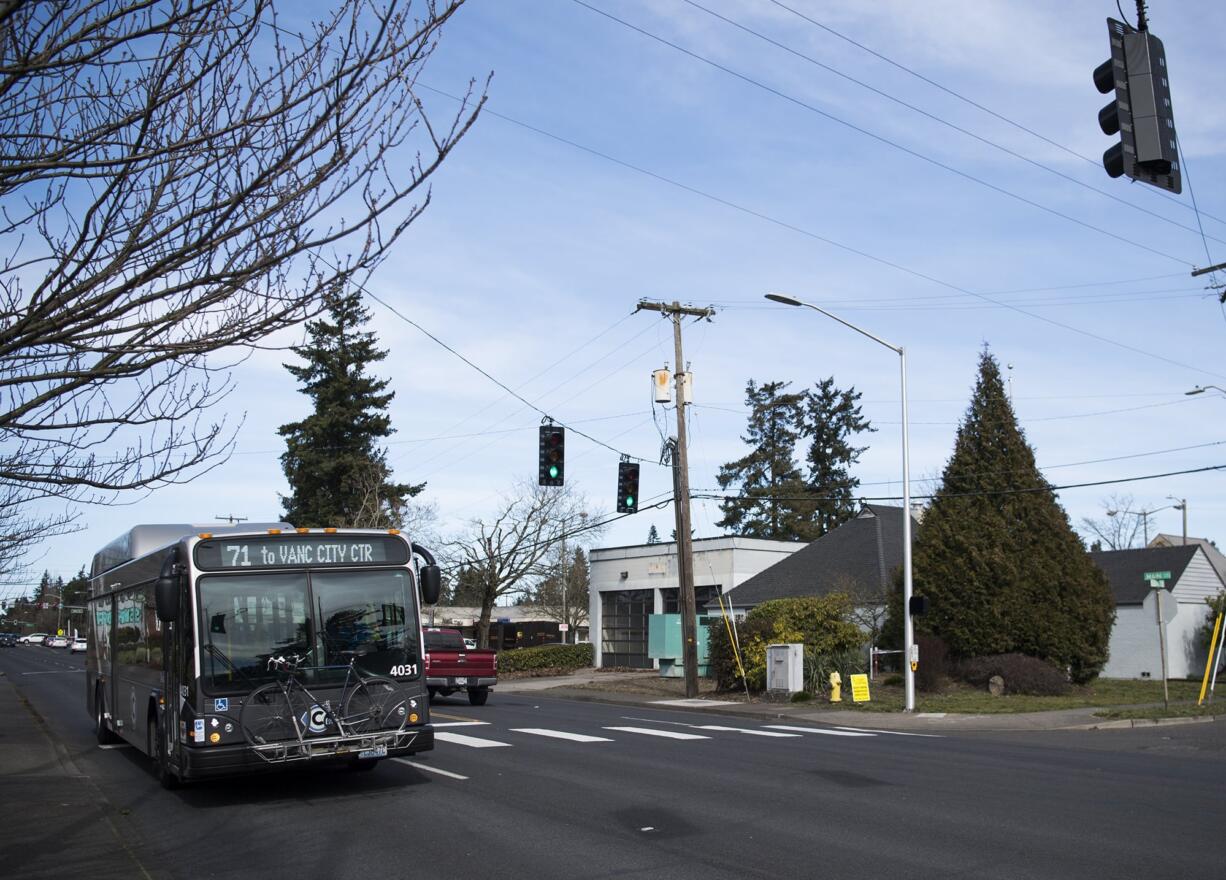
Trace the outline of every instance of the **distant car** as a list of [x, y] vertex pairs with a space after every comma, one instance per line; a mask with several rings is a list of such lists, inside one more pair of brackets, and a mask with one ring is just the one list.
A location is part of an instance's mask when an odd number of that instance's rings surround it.
[[0, 647], [11, 647], [17, 645], [17, 634], [9, 632], [0, 633]]
[[19, 643], [23, 645], [35, 645], [42, 644], [45, 639], [49, 637], [49, 634], [45, 633], [35, 633], [20, 638]]
[[469, 650], [475, 650], [477, 647], [477, 643], [475, 639], [465, 638], [463, 640], [465, 647]]
[[53, 648], [68, 648], [70, 643], [68, 638], [64, 636], [51, 636], [45, 642], [46, 646]]
[[77, 637], [71, 642], [70, 649], [72, 653], [82, 653], [86, 652], [88, 647], [87, 640], [83, 637]]

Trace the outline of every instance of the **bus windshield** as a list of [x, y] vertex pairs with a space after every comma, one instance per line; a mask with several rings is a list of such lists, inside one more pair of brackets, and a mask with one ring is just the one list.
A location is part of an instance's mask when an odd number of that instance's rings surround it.
[[419, 663], [417, 620], [412, 599], [412, 579], [408, 570], [402, 568], [311, 572], [207, 575], [198, 580], [203, 632], [202, 684], [209, 693], [246, 691], [275, 678], [276, 673], [268, 668], [268, 659], [275, 656], [305, 655], [307, 674], [314, 683], [343, 682], [351, 658], [362, 673], [388, 675], [394, 667]]

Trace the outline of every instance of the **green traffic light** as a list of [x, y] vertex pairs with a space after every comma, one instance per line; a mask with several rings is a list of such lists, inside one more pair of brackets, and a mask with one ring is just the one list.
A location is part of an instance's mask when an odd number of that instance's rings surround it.
[[625, 507], [634, 507], [635, 501], [634, 496], [628, 495], [625, 500]]
[[558, 467], [555, 465], [551, 465], [549, 468], [549, 475], [551, 479], [555, 479], [558, 477], [559, 473]]

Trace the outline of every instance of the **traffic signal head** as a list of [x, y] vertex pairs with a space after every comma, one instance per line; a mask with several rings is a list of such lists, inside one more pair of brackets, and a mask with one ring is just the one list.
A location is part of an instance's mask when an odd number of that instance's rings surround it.
[[539, 457], [538, 484], [544, 486], [562, 486], [564, 482], [564, 456], [565, 428], [553, 425], [541, 425], [539, 436]]
[[633, 513], [638, 511], [638, 489], [640, 464], [624, 461], [619, 463], [618, 472], [617, 501], [617, 512], [626, 513]]
[[1161, 41], [1147, 30], [1137, 31], [1127, 24], [1108, 18], [1108, 25], [1112, 57], [1094, 70], [1093, 80], [1101, 93], [1114, 93], [1113, 101], [1100, 110], [1098, 117], [1100, 127], [1106, 135], [1119, 135], [1119, 142], [1104, 152], [1103, 163], [1108, 175], [1114, 178], [1123, 175], [1177, 193], [1182, 192], [1176, 139], [1164, 51]]

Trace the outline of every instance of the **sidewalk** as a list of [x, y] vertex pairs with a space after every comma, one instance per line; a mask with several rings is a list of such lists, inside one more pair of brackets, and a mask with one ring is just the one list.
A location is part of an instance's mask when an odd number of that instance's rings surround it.
[[0, 812], [0, 826], [5, 830], [0, 838], [0, 871], [4, 876], [27, 878], [149, 878], [148, 874], [127, 847], [110, 806], [94, 783], [79, 771], [64, 748], [52, 738], [44, 723], [7, 676], [0, 675]]
[[690, 700], [664, 697], [656, 693], [637, 693], [583, 687], [591, 684], [642, 679], [644, 673], [601, 673], [590, 669], [563, 676], [514, 680], [498, 683], [495, 693], [536, 693], [556, 698], [631, 706], [714, 711], [733, 716], [763, 720], [813, 723], [842, 727], [935, 734], [965, 731], [1093, 730], [1213, 722], [1212, 718], [1195, 717], [1163, 719], [1159, 721], [1108, 720], [1095, 715], [1101, 706], [1029, 713], [983, 714], [876, 712], [841, 709], [814, 702], [798, 703], [763, 701], [751, 703], [702, 698]]

